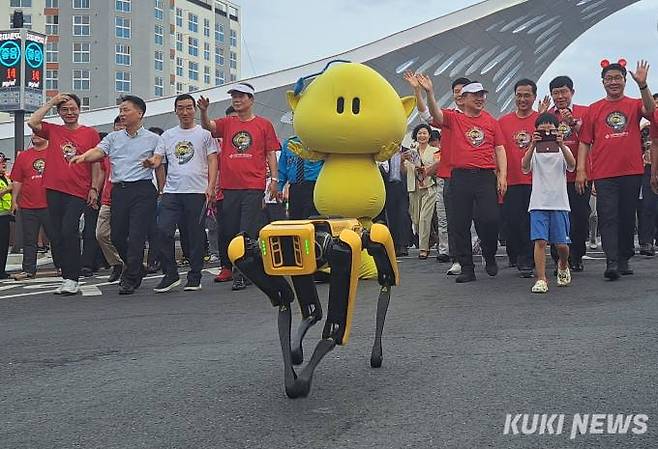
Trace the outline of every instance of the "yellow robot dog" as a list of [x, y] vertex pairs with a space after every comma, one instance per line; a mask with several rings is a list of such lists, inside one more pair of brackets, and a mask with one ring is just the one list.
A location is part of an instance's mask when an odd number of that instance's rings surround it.
[[[315, 187], [314, 201], [317, 209], [328, 217], [356, 217], [347, 219], [320, 217], [308, 220], [275, 222], [261, 229], [258, 241], [244, 234], [234, 238], [229, 247], [229, 257], [237, 268], [271, 299], [272, 305], [278, 308], [279, 339], [283, 351], [285, 390], [290, 398], [305, 397], [309, 394], [313, 373], [321, 359], [337, 345], [346, 345], [349, 338], [362, 254], [372, 257], [377, 270], [377, 279], [381, 287], [377, 308], [376, 329], [370, 364], [375, 368], [382, 365], [381, 338], [392, 286], [399, 284], [399, 275], [392, 238], [386, 225], [372, 224], [372, 218], [382, 210], [385, 199], [385, 189], [375, 161], [389, 159], [399, 146], [406, 129], [406, 120], [416, 104], [413, 97], [400, 98], [390, 84], [376, 72], [364, 65], [335, 61], [343, 64], [328, 66], [321, 73], [300, 79], [294, 92], [288, 92], [288, 101], [294, 112], [293, 126], [302, 142], [291, 149], [306, 159], [326, 159]], [[312, 275], [322, 267], [330, 267], [330, 284], [327, 317], [320, 341], [306, 366], [298, 375], [292, 366], [303, 363], [302, 340], [310, 327], [322, 319], [322, 310]], [[299, 303], [302, 319], [296, 334], [291, 340], [291, 304], [296, 298]], [[318, 76], [314, 80], [304, 92], [304, 80]]]

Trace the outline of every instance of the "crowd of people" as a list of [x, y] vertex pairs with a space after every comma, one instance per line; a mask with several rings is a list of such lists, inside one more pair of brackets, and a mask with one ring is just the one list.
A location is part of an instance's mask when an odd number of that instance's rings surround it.
[[[452, 263], [447, 272], [459, 283], [475, 281], [474, 245], [481, 253], [487, 275], [496, 276], [498, 244], [504, 242], [510, 266], [517, 267], [522, 277], [536, 278], [532, 292], [547, 293], [546, 252], [549, 245], [559, 286], [571, 284], [571, 273], [582, 271], [586, 245], [597, 245], [597, 227], [606, 257], [605, 279], [614, 280], [633, 273], [629, 260], [635, 254], [634, 237], [637, 229], [641, 254], [654, 256], [658, 202], [658, 113], [658, 95], [652, 97], [647, 84], [648, 64], [642, 60], [630, 74], [642, 93], [639, 100], [625, 95], [628, 73], [624, 60], [615, 63], [603, 62], [601, 77], [606, 96], [589, 106], [573, 105], [574, 84], [567, 75], [550, 81], [550, 95], [537, 102], [537, 83], [525, 78], [515, 83], [516, 110], [497, 119], [486, 111], [487, 89], [477, 81], [459, 77], [452, 82], [454, 108], [438, 108], [431, 78], [421, 73], [406, 72], [404, 77], [415, 94], [422, 123], [411, 131], [412, 143], [379, 165], [386, 188], [386, 206], [376, 221], [388, 223], [398, 256], [406, 256], [411, 245], [417, 246], [419, 259], [428, 259], [432, 245], [436, 244], [438, 262]], [[32, 146], [18, 154], [10, 174], [6, 173], [8, 159], [0, 153], [0, 265], [6, 266], [11, 218], [19, 210], [24, 265], [16, 280], [36, 277], [38, 244], [45, 234], [50, 241], [54, 264], [64, 280], [55, 293], [70, 296], [79, 293], [78, 280], [104, 266], [111, 269], [110, 282], [119, 281], [119, 294], [133, 294], [146, 274], [161, 269], [164, 275], [154, 291], [161, 294], [181, 285], [176, 256], [176, 230], [189, 267], [184, 291], [199, 291], [205, 259], [221, 264], [216, 282], [232, 282], [233, 290], [243, 290], [249, 283], [227, 258], [228, 242], [242, 231], [254, 237], [265, 223], [284, 218], [302, 219], [317, 215], [312, 193], [323, 162], [303, 160], [287, 147], [296, 136], [280, 142], [270, 121], [253, 113], [255, 90], [249, 83], [238, 83], [229, 90], [232, 101], [224, 117], [210, 119], [208, 98], [181, 94], [172, 102], [179, 124], [172, 129], [145, 128], [146, 102], [134, 95], [122, 97], [112, 133], [105, 134], [79, 123], [80, 99], [73, 93], [60, 93], [32, 115], [27, 123], [33, 131]], [[43, 118], [54, 107], [64, 124], [50, 123]], [[81, 216], [85, 227], [80, 235]]]

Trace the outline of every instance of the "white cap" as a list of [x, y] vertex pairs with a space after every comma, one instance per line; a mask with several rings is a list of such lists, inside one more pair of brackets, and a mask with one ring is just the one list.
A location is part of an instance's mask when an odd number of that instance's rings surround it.
[[478, 82], [472, 82], [462, 87], [461, 94], [468, 93], [477, 93], [481, 92], [488, 93], [488, 91], [484, 88], [482, 84]]
[[239, 92], [252, 95], [252, 97], [255, 93], [255, 92], [254, 88], [250, 87], [251, 86], [242, 83], [238, 83], [231, 87], [228, 91], [229, 94], [233, 92]]

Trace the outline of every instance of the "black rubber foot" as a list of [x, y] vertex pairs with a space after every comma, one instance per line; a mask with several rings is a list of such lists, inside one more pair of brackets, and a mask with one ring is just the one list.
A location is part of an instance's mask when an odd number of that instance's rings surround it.
[[297, 379], [291, 387], [286, 387], [286, 393], [289, 398], [294, 399], [307, 397], [310, 391], [311, 385], [310, 380], [306, 381], [306, 380]]
[[291, 360], [293, 365], [300, 365], [303, 363], [304, 357], [303, 353], [303, 349], [301, 347], [298, 349], [292, 350], [291, 353]]
[[373, 354], [371, 357], [370, 362], [370, 366], [373, 368], [379, 368], [382, 366], [383, 358], [381, 354], [377, 355]]

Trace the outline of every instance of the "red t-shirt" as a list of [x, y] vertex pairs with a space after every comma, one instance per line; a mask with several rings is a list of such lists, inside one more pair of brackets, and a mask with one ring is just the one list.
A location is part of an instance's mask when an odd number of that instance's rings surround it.
[[76, 155], [84, 154], [88, 150], [97, 146], [100, 141], [98, 133], [95, 129], [81, 125], [75, 130], [71, 130], [62, 125], [51, 124], [43, 121], [41, 129], [37, 134], [49, 140], [49, 145], [46, 150], [46, 161], [47, 169], [44, 173], [44, 188], [66, 193], [81, 198], [86, 199], [91, 186], [91, 165], [86, 163], [69, 166], [69, 159]]
[[504, 139], [497, 121], [488, 113], [483, 111], [478, 117], [470, 117], [465, 114], [450, 110], [443, 110], [444, 118], [442, 128], [449, 130], [453, 134], [450, 138], [450, 160], [452, 168], [471, 168], [496, 169], [495, 146], [504, 145]]
[[532, 185], [532, 179], [531, 174], [524, 174], [521, 169], [521, 161], [527, 150], [530, 145], [535, 128], [535, 123], [539, 113], [534, 112], [526, 118], [519, 118], [516, 112], [512, 112], [503, 116], [499, 120], [499, 124], [505, 140], [504, 140], [507, 162], [507, 181], [508, 185]]
[[653, 120], [650, 121], [650, 138], [653, 139], [658, 139], [658, 111], [657, 109], [653, 116]]
[[101, 201], [101, 205], [111, 206], [111, 197], [112, 185], [110, 177], [111, 173], [111, 164], [109, 159], [110, 158], [106, 156], [101, 162], [104, 173], [104, 182], [102, 190]]
[[631, 175], [640, 175], [644, 173], [644, 167], [641, 150], [642, 146], [640, 131], [640, 121], [642, 117], [642, 100], [624, 97], [618, 101], [600, 100], [590, 106], [580, 133], [580, 141], [592, 146], [590, 151], [592, 167], [591, 176], [592, 180]]
[[[573, 127], [564, 121], [559, 111], [554, 108], [550, 111], [554, 113], [560, 122], [559, 129], [562, 133], [564, 137], [564, 142], [570, 149], [577, 162], [578, 156], [580, 140], [579, 132]], [[571, 108], [572, 115], [576, 122], [582, 124], [588, 112], [588, 106], [574, 105]], [[567, 182], [575, 182], [577, 169], [572, 172], [567, 171]], [[589, 178], [591, 172], [591, 162], [589, 157], [588, 157], [586, 170]]]
[[41, 209], [47, 207], [46, 192], [43, 183], [43, 176], [46, 165], [46, 149], [42, 150], [37, 150], [32, 147], [26, 150], [19, 152], [14, 163], [10, 177], [13, 181], [21, 183], [21, 189], [18, 201], [18, 206], [22, 209]]
[[220, 189], [253, 189], [264, 190], [266, 183], [266, 157], [268, 152], [280, 149], [280, 144], [272, 124], [268, 119], [256, 116], [251, 120], [243, 122], [237, 117], [226, 117], [215, 120], [216, 132], [213, 137], [222, 138], [222, 144], [220, 158]]

